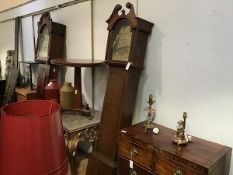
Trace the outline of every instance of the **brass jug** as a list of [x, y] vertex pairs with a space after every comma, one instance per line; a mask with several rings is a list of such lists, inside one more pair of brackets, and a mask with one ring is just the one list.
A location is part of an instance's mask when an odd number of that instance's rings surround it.
[[61, 89], [60, 90], [60, 104], [63, 109], [73, 109], [74, 105], [74, 88], [72, 86], [71, 82], [64, 82], [64, 83]]

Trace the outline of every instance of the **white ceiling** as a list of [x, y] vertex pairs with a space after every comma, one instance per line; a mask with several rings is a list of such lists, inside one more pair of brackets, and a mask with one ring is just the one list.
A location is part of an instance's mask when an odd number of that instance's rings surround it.
[[0, 12], [11, 8], [16, 7], [25, 3], [32, 1], [33, 0], [1, 0], [0, 11]]

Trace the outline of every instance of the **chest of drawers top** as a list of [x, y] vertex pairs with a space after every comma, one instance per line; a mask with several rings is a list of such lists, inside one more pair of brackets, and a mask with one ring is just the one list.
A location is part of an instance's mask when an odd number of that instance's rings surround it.
[[[174, 143], [172, 143], [172, 138], [175, 132], [175, 131], [166, 127], [156, 124], [160, 131], [158, 135], [154, 134], [151, 130], [144, 131], [143, 122], [124, 129], [124, 133], [122, 131], [118, 137], [118, 155], [130, 160], [130, 159], [134, 159], [135, 162], [152, 172], [164, 171], [162, 170], [165, 169], [158, 164], [164, 163], [165, 165], [170, 164], [170, 161], [193, 170], [200, 172], [200, 174], [213, 174], [210, 172], [215, 172], [219, 171], [224, 172], [224, 175], [229, 173], [230, 160], [231, 154], [231, 148], [226, 146], [204, 140], [196, 137], [192, 137], [192, 141], [185, 145], [178, 146]], [[132, 154], [132, 150], [136, 147], [137, 149], [137, 156], [133, 157]]]

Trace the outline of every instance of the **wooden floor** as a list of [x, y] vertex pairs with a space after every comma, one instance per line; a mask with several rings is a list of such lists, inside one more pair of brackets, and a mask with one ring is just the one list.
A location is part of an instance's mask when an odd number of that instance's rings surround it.
[[[77, 160], [77, 175], [85, 175], [86, 173], [87, 166], [88, 162], [88, 154], [85, 153], [81, 151], [78, 151]], [[71, 175], [70, 171], [68, 174], [69, 175]]]
[[86, 170], [88, 162], [88, 158], [84, 158], [86, 159], [82, 159], [79, 164], [78, 169], [77, 171], [79, 172], [76, 174], [81, 175], [85, 175], [86, 174]]

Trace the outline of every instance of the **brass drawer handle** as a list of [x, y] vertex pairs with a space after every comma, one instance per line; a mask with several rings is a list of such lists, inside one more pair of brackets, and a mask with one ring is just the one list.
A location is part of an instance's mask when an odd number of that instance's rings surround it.
[[136, 156], [138, 153], [137, 148], [133, 147], [131, 149], [131, 156]]
[[130, 171], [130, 175], [137, 175], [137, 172], [135, 170], [131, 169]]
[[176, 169], [174, 172], [174, 175], [182, 175], [182, 171], [180, 169]]

